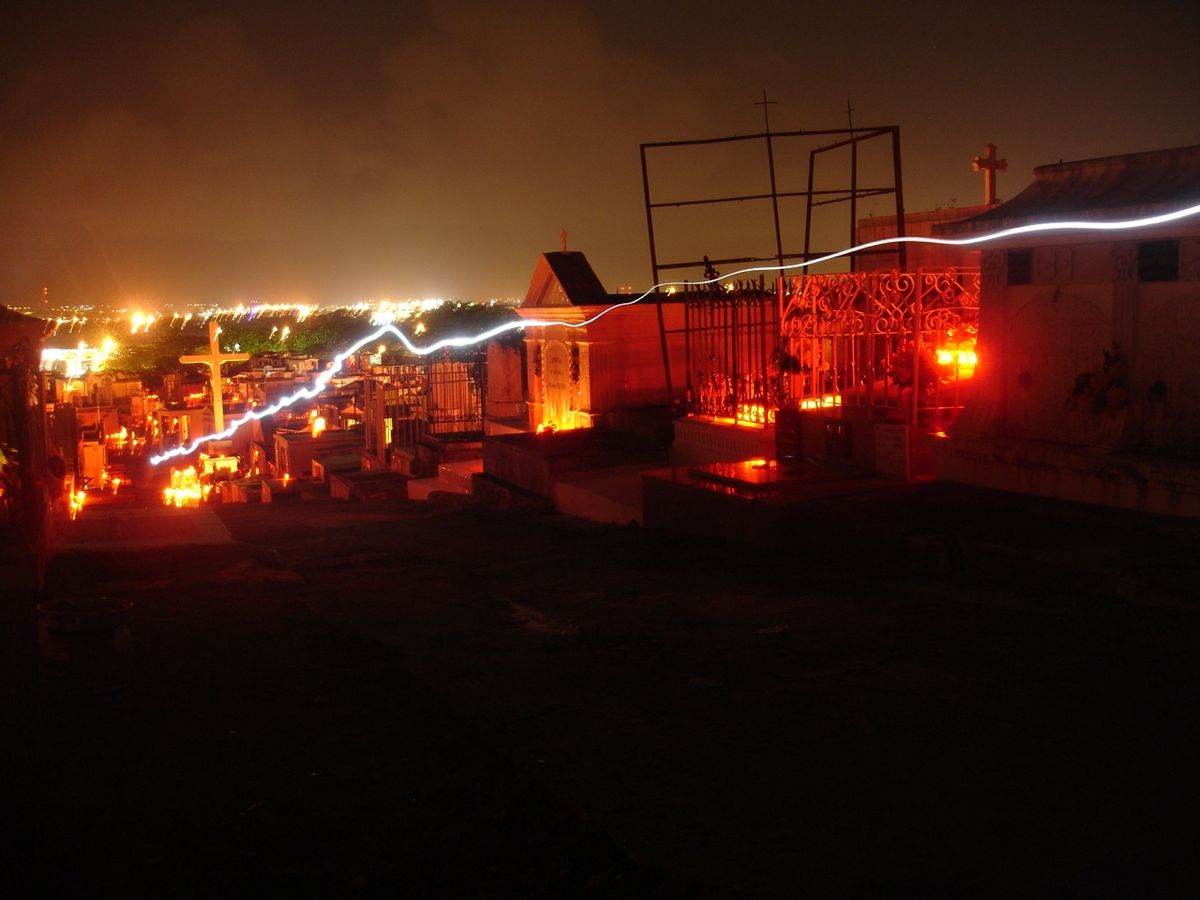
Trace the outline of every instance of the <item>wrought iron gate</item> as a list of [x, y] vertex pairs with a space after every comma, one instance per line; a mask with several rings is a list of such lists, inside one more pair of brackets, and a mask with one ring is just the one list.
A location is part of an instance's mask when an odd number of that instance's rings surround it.
[[482, 434], [486, 369], [486, 349], [470, 348], [442, 351], [415, 362], [377, 367], [375, 372], [385, 377], [376, 389], [383, 393], [381, 405], [384, 425], [382, 440], [386, 448], [414, 448], [427, 433], [448, 439], [468, 439]]

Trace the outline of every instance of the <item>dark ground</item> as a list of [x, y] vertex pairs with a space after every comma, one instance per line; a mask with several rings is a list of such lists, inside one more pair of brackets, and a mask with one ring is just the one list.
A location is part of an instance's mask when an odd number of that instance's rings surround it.
[[[852, 565], [823, 560], [822, 543], [855, 539], [854, 519], [825, 504], [788, 554], [540, 516], [411, 503], [251, 505], [216, 508], [238, 544], [129, 554], [76, 551], [56, 559], [48, 594], [125, 596], [135, 602], [128, 686], [112, 695], [66, 697], [32, 676], [4, 693], [5, 810], [19, 837], [5, 842], [4, 876], [21, 889], [6, 896], [181, 895], [734, 897], [739, 896], [1195, 896], [1199, 885], [1196, 794], [1200, 533], [1197, 525], [936, 487], [880, 507], [896, 520], [892, 547], [865, 546]], [[950, 549], [909, 537], [908, 503], [970, 535]]]

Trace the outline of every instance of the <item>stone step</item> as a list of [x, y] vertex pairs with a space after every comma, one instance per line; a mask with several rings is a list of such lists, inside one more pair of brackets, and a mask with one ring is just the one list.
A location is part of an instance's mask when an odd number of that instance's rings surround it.
[[472, 487], [472, 476], [483, 471], [483, 458], [451, 461], [440, 464], [438, 468], [438, 479], [446, 486], [438, 489], [470, 494]]
[[554, 505], [559, 512], [599, 522], [621, 525], [643, 522], [642, 497], [642, 472], [647, 469], [643, 464], [590, 471], [565, 473], [559, 476], [554, 485]]
[[408, 480], [408, 497], [412, 500], [427, 500], [434, 491], [466, 495], [471, 495], [471, 487], [470, 478], [460, 473], [450, 473], [449, 478], [444, 476]]
[[443, 489], [441, 480], [436, 477], [429, 478], [411, 479], [407, 483], [408, 493], [409, 500], [428, 500], [430, 494], [435, 491]]

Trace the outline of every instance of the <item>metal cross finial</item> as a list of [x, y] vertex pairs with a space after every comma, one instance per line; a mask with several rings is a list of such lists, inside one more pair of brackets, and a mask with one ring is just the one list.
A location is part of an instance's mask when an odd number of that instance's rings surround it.
[[764, 120], [767, 134], [770, 134], [769, 115], [768, 105], [777, 105], [777, 101], [769, 100], [767, 96], [767, 93], [764, 88], [762, 96], [763, 97], [762, 101], [757, 101], [752, 105], [761, 105], [764, 109]]
[[560, 233], [560, 238], [562, 246], [562, 252], [567, 252], [568, 244], [568, 231], [564, 228]]
[[851, 105], [849, 97], [846, 103], [846, 112], [848, 119], [849, 130], [852, 135], [854, 131], [853, 116], [854, 110]]

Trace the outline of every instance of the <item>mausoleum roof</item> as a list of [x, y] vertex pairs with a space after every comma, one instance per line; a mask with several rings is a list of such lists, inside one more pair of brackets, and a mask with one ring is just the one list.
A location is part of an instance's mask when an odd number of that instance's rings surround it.
[[1200, 145], [1039, 166], [1034, 171], [1034, 181], [1014, 198], [972, 218], [935, 228], [936, 233], [945, 235], [988, 231], [1032, 221], [1048, 221], [1065, 217], [1092, 220], [1120, 219], [1145, 212], [1163, 212], [1200, 203]]
[[534, 273], [522, 307], [569, 306], [587, 306], [607, 303], [608, 295], [583, 253], [578, 251], [557, 251], [542, 254]]
[[[638, 294], [607, 293], [583, 252], [577, 251], [556, 251], [541, 254], [522, 304], [516, 311], [533, 309], [546, 310], [553, 308], [565, 311], [580, 307], [605, 307], [627, 304], [637, 299]], [[682, 295], [663, 294], [658, 299], [665, 304], [684, 300]], [[579, 316], [585, 313], [573, 311], [562, 313], [569, 316]], [[647, 305], [655, 301], [648, 300]]]
[[584, 254], [578, 251], [545, 252], [544, 257], [572, 305], [593, 305], [607, 303], [608, 295]]

